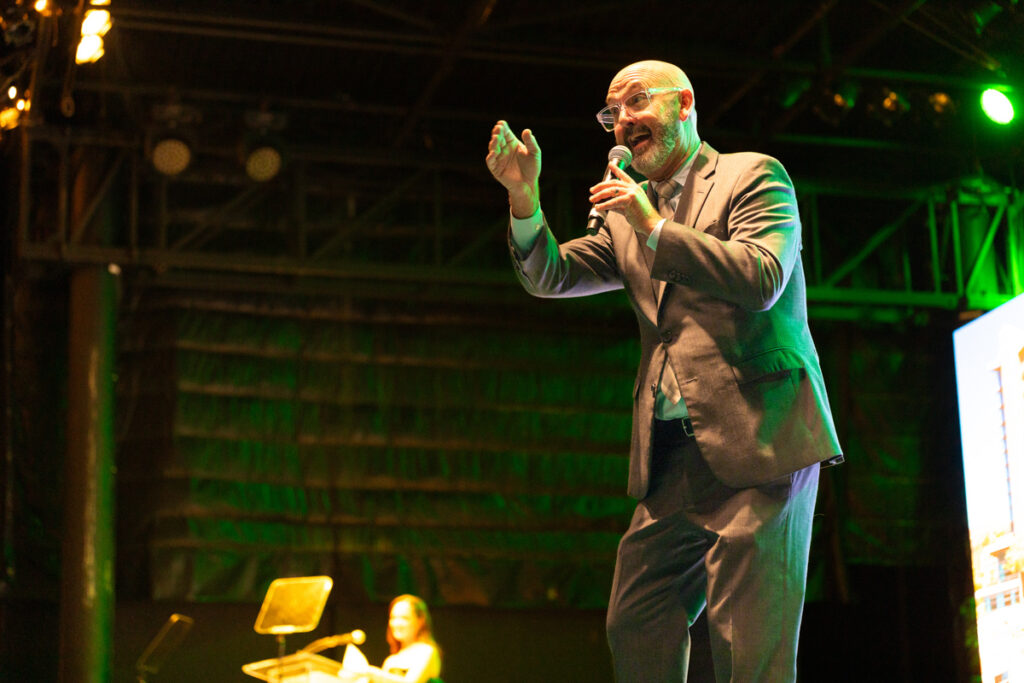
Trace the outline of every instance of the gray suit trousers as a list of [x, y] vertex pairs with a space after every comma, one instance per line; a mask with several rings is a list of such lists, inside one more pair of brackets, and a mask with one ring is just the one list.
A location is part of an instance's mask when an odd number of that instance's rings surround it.
[[819, 470], [816, 464], [759, 487], [731, 489], [716, 479], [701, 456], [696, 442], [683, 434], [680, 422], [654, 421], [651, 488], [635, 510], [629, 529], [621, 539], [607, 618], [607, 632], [618, 683], [676, 683], [687, 679], [690, 642], [688, 629], [706, 605], [716, 681], [783, 683], [796, 680], [796, 655], [805, 590], [808, 557]]

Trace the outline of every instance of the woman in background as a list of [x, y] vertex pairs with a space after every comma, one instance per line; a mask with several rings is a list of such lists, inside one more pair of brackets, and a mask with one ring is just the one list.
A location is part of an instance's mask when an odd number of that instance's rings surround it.
[[384, 661], [381, 667], [383, 671], [409, 683], [424, 683], [440, 676], [441, 664], [441, 653], [432, 633], [432, 621], [426, 603], [417, 596], [406, 594], [393, 599], [389, 608], [389, 620], [386, 635], [391, 654]]

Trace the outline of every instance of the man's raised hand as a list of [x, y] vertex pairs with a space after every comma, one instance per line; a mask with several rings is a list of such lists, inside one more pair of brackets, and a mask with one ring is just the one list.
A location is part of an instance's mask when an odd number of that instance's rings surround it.
[[519, 218], [525, 218], [534, 214], [539, 208], [539, 177], [541, 169], [541, 151], [535, 137], [529, 129], [524, 130], [522, 142], [517, 138], [505, 121], [498, 121], [492, 129], [486, 160], [487, 167], [492, 174], [507, 190], [513, 215]]

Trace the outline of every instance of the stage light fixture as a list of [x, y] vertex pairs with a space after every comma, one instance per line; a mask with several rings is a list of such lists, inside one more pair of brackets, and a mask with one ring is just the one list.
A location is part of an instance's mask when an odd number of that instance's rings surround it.
[[175, 176], [181, 173], [189, 166], [192, 156], [191, 148], [188, 142], [178, 137], [169, 135], [161, 138], [154, 143], [151, 153], [151, 158], [154, 168], [161, 173], [168, 176]]
[[1013, 121], [1015, 114], [1013, 104], [1005, 93], [990, 87], [982, 93], [981, 100], [981, 105], [984, 112], [990, 120], [998, 124], [1005, 125]]
[[105, 53], [103, 39], [97, 35], [87, 35], [82, 37], [76, 51], [76, 63], [79, 65], [98, 61]]
[[257, 182], [267, 182], [279, 174], [284, 164], [283, 146], [276, 135], [287, 123], [286, 116], [278, 112], [272, 112], [265, 106], [258, 110], [247, 111], [245, 115], [245, 123], [248, 130], [243, 136], [240, 145], [240, 156], [247, 176]]
[[933, 112], [938, 115], [943, 115], [954, 112], [955, 108], [952, 98], [946, 92], [936, 92], [928, 95], [928, 103]]
[[859, 85], [852, 82], [843, 82], [831, 87], [826, 87], [822, 89], [812, 106], [814, 113], [823, 121], [835, 127], [839, 125], [843, 118], [854, 108], [859, 92]]
[[18, 126], [21, 112], [13, 107], [5, 107], [0, 112], [0, 130], [9, 130]]
[[245, 165], [246, 174], [254, 181], [263, 182], [270, 180], [278, 174], [283, 164], [283, 158], [281, 153], [275, 146], [265, 143], [254, 147], [246, 154]]
[[109, 11], [102, 9], [89, 9], [84, 13], [81, 26], [81, 38], [76, 53], [76, 64], [83, 64], [95, 62], [105, 54], [103, 36], [112, 28], [112, 21]]
[[101, 9], [88, 9], [84, 15], [81, 30], [83, 36], [90, 35], [103, 36], [108, 32], [112, 25], [111, 17], [109, 11]]
[[192, 130], [201, 118], [199, 111], [193, 107], [173, 102], [168, 104], [158, 105], [153, 108], [153, 123], [148, 133], [147, 153], [154, 168], [163, 175], [175, 176], [181, 173], [190, 165], [193, 155], [194, 143]]
[[890, 88], [882, 86], [874, 95], [865, 108], [869, 116], [881, 122], [885, 126], [890, 127], [905, 114], [909, 111], [910, 105], [906, 98], [898, 92]]

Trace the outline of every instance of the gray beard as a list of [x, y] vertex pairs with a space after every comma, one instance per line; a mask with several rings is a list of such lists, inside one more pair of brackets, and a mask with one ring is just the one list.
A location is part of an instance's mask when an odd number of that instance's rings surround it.
[[678, 126], [667, 126], [651, 131], [651, 143], [646, 151], [634, 157], [632, 166], [644, 176], [649, 178], [652, 173], [660, 169], [665, 163], [672, 152], [679, 144], [681, 135]]

